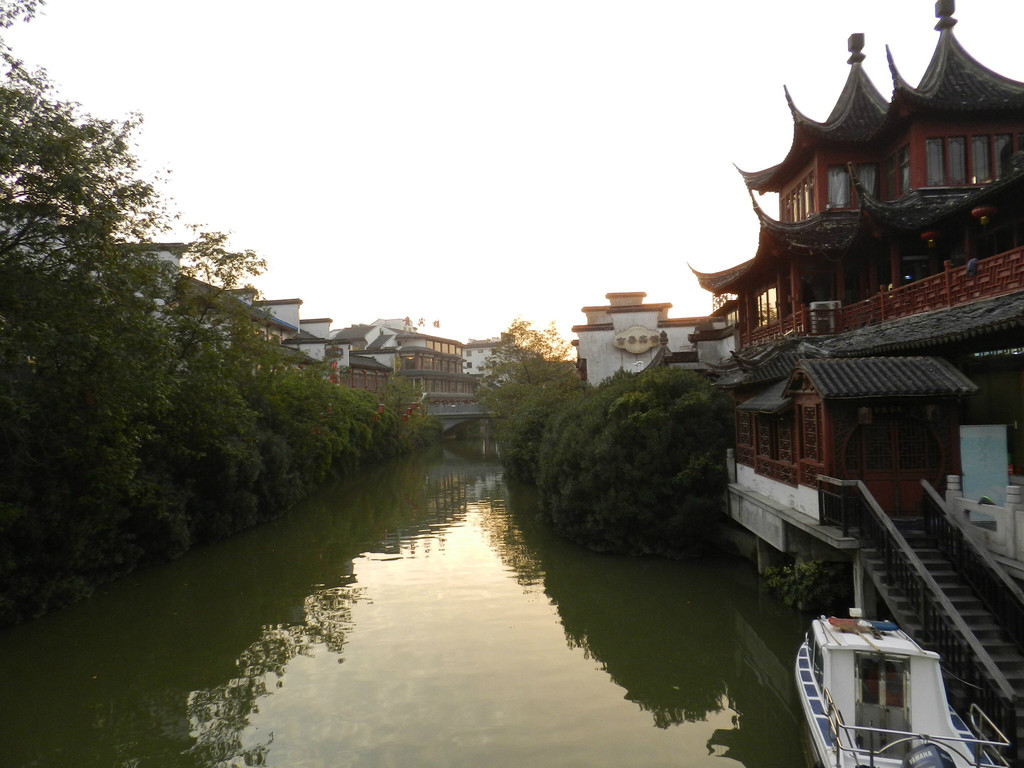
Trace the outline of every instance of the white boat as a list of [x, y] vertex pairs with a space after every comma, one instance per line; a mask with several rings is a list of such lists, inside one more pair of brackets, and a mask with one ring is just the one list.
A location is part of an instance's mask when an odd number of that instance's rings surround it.
[[949, 705], [937, 653], [925, 650], [892, 622], [820, 617], [816, 619], [798, 653], [796, 663], [796, 682], [817, 764], [823, 768], [873, 767], [936, 768], [1004, 767], [1008, 765], [1001, 752], [1009, 742], [982, 711], [972, 704], [968, 718], [974, 727], [973, 732]]

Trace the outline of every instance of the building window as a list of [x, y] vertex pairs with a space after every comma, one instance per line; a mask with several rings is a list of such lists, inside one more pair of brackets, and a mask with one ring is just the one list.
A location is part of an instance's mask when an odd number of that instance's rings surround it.
[[851, 203], [851, 186], [848, 169], [842, 165], [828, 166], [828, 208], [849, 208]]
[[1012, 151], [1012, 139], [1010, 135], [1006, 134], [994, 135], [994, 155], [996, 163], [997, 173], [997, 177], [1002, 178], [1009, 170], [1009, 162]]
[[971, 161], [973, 174], [972, 183], [978, 184], [987, 182], [991, 180], [991, 168], [989, 151], [990, 143], [988, 136], [971, 136]]
[[908, 146], [904, 146], [897, 152], [897, 160], [899, 168], [899, 178], [900, 186], [898, 196], [906, 193], [911, 187], [910, 164], [910, 155]]
[[775, 287], [771, 287], [759, 294], [757, 298], [757, 325], [764, 326], [778, 321], [777, 289]]
[[861, 163], [856, 166], [856, 172], [859, 183], [868, 194], [877, 197], [878, 193], [879, 172], [877, 163]]
[[966, 184], [967, 178], [967, 170], [966, 141], [964, 137], [950, 137], [947, 140], [948, 174], [948, 184], [953, 185], [961, 185]]
[[942, 186], [946, 184], [946, 177], [945, 154], [944, 140], [941, 138], [928, 138], [926, 141], [926, 154], [927, 184], [930, 186]]
[[788, 192], [783, 195], [780, 205], [780, 214], [783, 221], [793, 222], [800, 221], [807, 218], [815, 212], [814, 187], [813, 171], [807, 175]]
[[885, 159], [885, 193], [886, 199], [895, 199], [899, 197], [910, 189], [910, 164], [909, 147], [905, 145], [894, 154]]

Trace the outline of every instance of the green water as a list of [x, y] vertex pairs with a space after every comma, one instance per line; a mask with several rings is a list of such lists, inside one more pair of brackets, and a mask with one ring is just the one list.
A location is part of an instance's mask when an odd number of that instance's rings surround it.
[[681, 563], [596, 554], [559, 540], [535, 520], [536, 503], [530, 489], [506, 485], [499, 464], [472, 446], [460, 446], [367, 472], [357, 480], [333, 485], [284, 519], [106, 587], [91, 600], [27, 625], [0, 632], [0, 766], [460, 766], [732, 766], [798, 768], [806, 764], [792, 674], [792, 660], [805, 629], [803, 618], [760, 593], [750, 564], [734, 559]]

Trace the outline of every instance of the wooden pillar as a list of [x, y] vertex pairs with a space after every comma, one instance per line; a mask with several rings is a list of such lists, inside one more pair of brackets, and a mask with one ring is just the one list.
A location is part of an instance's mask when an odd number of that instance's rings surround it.
[[797, 258], [790, 261], [789, 278], [790, 285], [791, 307], [790, 314], [795, 317], [799, 312], [802, 306], [802, 302], [799, 267]]
[[897, 243], [893, 242], [890, 245], [890, 271], [889, 282], [893, 288], [899, 287], [901, 283], [900, 256], [899, 247]]

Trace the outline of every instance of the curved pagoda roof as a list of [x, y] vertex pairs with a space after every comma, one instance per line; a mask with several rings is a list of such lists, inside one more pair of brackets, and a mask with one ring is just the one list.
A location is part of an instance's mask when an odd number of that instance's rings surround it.
[[793, 141], [786, 158], [776, 166], [756, 172], [740, 171], [749, 189], [761, 192], [778, 191], [781, 184], [790, 179], [797, 168], [805, 164], [819, 145], [854, 144], [868, 141], [875, 136], [885, 120], [889, 105], [862, 68], [864, 35], [859, 33], [849, 37], [850, 70], [844, 87], [828, 118], [823, 122], [814, 121], [797, 108], [787, 88], [783, 88], [794, 123]]
[[813, 121], [796, 108], [787, 89], [786, 96], [794, 122], [793, 141], [785, 159], [777, 165], [755, 172], [739, 171], [749, 190], [761, 192], [777, 192], [812, 155], [816, 149], [825, 146], [860, 145], [871, 144], [887, 133], [894, 132], [912, 114], [958, 114], [997, 113], [1024, 108], [1024, 84], [1005, 77], [983, 66], [964, 49], [951, 31], [957, 22], [952, 16], [955, 8], [954, 0], [937, 0], [936, 11], [939, 39], [927, 68], [918, 86], [914, 88], [900, 74], [887, 46], [887, 58], [893, 81], [893, 95], [891, 103], [885, 100], [862, 69], [864, 39], [862, 34], [851, 35], [849, 42], [851, 68], [845, 85], [829, 117], [823, 122]]
[[827, 211], [797, 222], [781, 222], [771, 217], [753, 199], [753, 206], [760, 223], [759, 245], [755, 257], [739, 265], [714, 273], [702, 273], [690, 267], [702, 288], [716, 294], [730, 293], [735, 285], [746, 275], [756, 273], [760, 266], [774, 264], [774, 255], [783, 252], [802, 257], [819, 258], [834, 260], [848, 249], [862, 229], [860, 212], [856, 210], [843, 210]]
[[914, 112], [974, 113], [981, 112], [998, 112], [1024, 109], [1024, 84], [1001, 75], [983, 66], [966, 51], [953, 34], [953, 28], [957, 22], [952, 16], [954, 9], [954, 0], [940, 0], [936, 4], [936, 15], [939, 20], [935, 27], [940, 33], [936, 49], [919, 84], [915, 89], [901, 76], [887, 46], [887, 57], [893, 80], [893, 114], [905, 115]]

